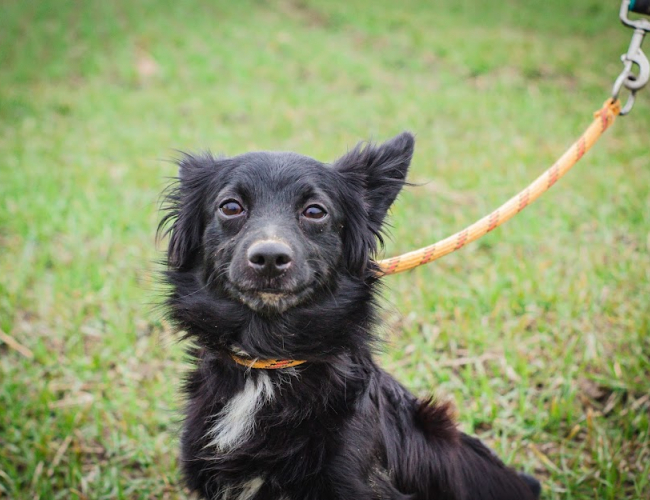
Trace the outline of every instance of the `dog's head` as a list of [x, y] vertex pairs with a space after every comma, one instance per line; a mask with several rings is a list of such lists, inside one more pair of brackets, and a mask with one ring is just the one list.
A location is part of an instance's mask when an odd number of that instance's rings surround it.
[[180, 161], [178, 186], [169, 193], [170, 209], [160, 225], [171, 222], [167, 264], [171, 269], [183, 271], [200, 271], [205, 285], [216, 293], [226, 294], [257, 312], [265, 314], [281, 313], [310, 299], [325, 289], [332, 294], [337, 275], [345, 274], [362, 279], [374, 271], [373, 257], [387, 210], [404, 184], [415, 141], [410, 133], [404, 133], [378, 146], [358, 146], [330, 165], [293, 153], [255, 152], [229, 158], [185, 155]]

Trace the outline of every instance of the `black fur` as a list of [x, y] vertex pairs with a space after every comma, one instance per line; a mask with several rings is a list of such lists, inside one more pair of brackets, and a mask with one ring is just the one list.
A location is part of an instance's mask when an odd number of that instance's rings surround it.
[[[205, 498], [304, 499], [458, 499], [531, 500], [539, 497], [539, 482], [508, 468], [478, 440], [458, 432], [448, 405], [417, 399], [374, 363], [372, 355], [376, 317], [375, 297], [379, 284], [373, 259], [385, 214], [403, 186], [415, 143], [411, 134], [404, 133], [380, 146], [357, 147], [329, 166], [293, 153], [251, 153], [232, 158], [187, 155], [182, 158], [178, 183], [167, 193], [166, 214], [159, 228], [170, 233], [166, 279], [172, 288], [167, 303], [172, 320], [198, 347], [192, 352], [197, 364], [185, 387], [188, 399], [182, 442], [182, 466], [188, 487]], [[274, 397], [259, 406], [252, 435], [227, 452], [210, 445], [209, 431], [222, 408], [251, 381], [260, 382], [270, 376]], [[255, 241], [280, 241], [289, 247], [290, 266], [278, 276], [262, 276], [254, 270], [249, 251]], [[233, 350], [256, 358], [305, 359], [306, 364], [283, 370], [249, 370], [230, 359]], [[243, 485], [256, 477], [262, 481], [248, 497]], [[306, 208], [316, 206], [327, 213], [323, 218], [309, 217]]]

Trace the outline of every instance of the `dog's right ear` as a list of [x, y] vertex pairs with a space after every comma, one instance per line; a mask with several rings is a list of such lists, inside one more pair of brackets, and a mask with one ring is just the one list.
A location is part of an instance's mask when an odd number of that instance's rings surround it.
[[184, 154], [177, 162], [179, 167], [178, 177], [174, 183], [168, 187], [164, 194], [162, 208], [166, 213], [159, 224], [157, 233], [159, 237], [170, 235], [167, 254], [167, 263], [170, 268], [180, 270], [189, 269], [200, 254], [206, 222], [206, 211], [203, 203], [208, 197], [210, 185], [219, 162], [209, 154], [198, 156]]

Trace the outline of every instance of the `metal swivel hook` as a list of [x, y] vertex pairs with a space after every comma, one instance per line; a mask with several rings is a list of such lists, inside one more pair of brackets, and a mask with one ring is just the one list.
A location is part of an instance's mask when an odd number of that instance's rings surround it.
[[[650, 79], [650, 63], [648, 59], [641, 49], [642, 44], [645, 34], [650, 32], [650, 23], [647, 19], [630, 20], [627, 15], [630, 4], [630, 0], [623, 0], [621, 5], [620, 18], [624, 25], [634, 28], [634, 33], [628, 49], [627, 53], [622, 55], [621, 59], [624, 64], [624, 69], [616, 80], [613, 87], [612, 94], [612, 98], [617, 99], [623, 87], [630, 92], [628, 99], [620, 114], [624, 115], [630, 112], [634, 104], [637, 91], [641, 89], [647, 84]], [[638, 67], [638, 75], [633, 72], [634, 64]]]

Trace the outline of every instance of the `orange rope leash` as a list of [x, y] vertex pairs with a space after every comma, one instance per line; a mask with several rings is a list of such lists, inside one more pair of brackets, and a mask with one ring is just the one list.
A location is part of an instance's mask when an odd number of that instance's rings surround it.
[[478, 239], [507, 221], [534, 201], [552, 186], [580, 160], [614, 121], [621, 111], [621, 106], [618, 100], [608, 99], [600, 110], [594, 113], [594, 120], [583, 134], [564, 154], [559, 160], [525, 189], [488, 215], [459, 232], [429, 246], [395, 257], [379, 261], [380, 271], [383, 275], [399, 273], [433, 261], [461, 248], [467, 244]]

